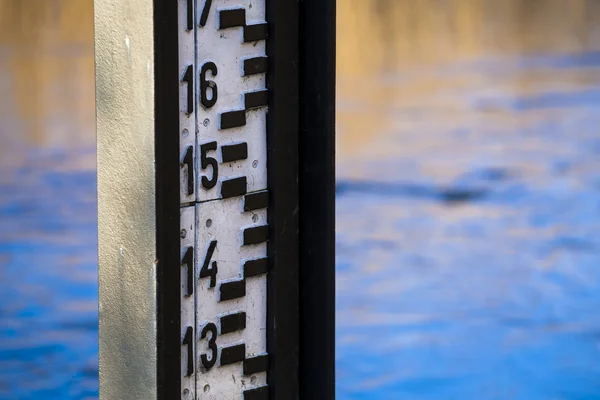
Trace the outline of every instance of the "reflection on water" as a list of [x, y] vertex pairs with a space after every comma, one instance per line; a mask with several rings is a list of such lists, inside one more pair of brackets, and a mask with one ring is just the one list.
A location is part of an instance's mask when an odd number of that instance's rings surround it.
[[[600, 133], [600, 2], [593, 0], [338, 0], [337, 367], [339, 399], [597, 399], [600, 382], [599, 350], [600, 256]], [[91, 2], [82, 0], [0, 0], [0, 125], [0, 399], [94, 398], [97, 394], [95, 173]]]
[[[94, 126], [93, 47], [93, 27], [92, 2], [84, 0], [0, 0], [0, 94], [0, 131], [2, 138], [0, 153], [2, 160], [11, 159], [10, 165], [21, 164], [27, 151], [24, 147], [31, 145], [42, 148], [92, 148], [95, 144]], [[76, 168], [95, 169], [95, 157], [79, 157], [74, 150], [63, 162]]]
[[76, 399], [97, 398], [97, 304], [95, 155], [92, 20], [91, 1], [25, 0], [0, 0], [0, 155], [0, 399]]
[[600, 398], [600, 319], [595, 311], [600, 303], [600, 244], [596, 239], [600, 233], [600, 50], [600, 1], [493, 1], [457, 0], [371, 1], [339, 0], [338, 56], [337, 311], [337, 397], [344, 399], [516, 399], [531, 400]]

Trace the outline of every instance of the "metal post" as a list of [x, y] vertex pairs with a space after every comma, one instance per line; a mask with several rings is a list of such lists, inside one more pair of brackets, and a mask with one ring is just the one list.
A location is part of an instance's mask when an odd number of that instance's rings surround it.
[[334, 241], [335, 0], [95, 0], [98, 152], [100, 308], [100, 399], [245, 399], [334, 399], [335, 252]]
[[335, 399], [335, 155], [335, 104], [336, 0], [299, 0], [299, 22], [299, 61], [300, 103], [299, 134], [299, 178], [300, 308], [300, 399]]

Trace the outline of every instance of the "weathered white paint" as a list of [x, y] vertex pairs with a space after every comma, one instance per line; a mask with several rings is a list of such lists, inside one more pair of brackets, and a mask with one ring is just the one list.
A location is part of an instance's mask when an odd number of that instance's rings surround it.
[[[246, 377], [242, 374], [243, 363], [238, 363], [221, 367], [218, 362], [208, 372], [202, 367], [201, 354], [208, 353], [208, 338], [200, 340], [201, 331], [207, 323], [213, 323], [219, 328], [219, 317], [236, 312], [246, 312], [246, 329], [240, 331], [218, 336], [216, 341], [219, 351], [215, 356], [220, 358], [221, 348], [245, 342], [247, 358], [266, 353], [266, 290], [266, 276], [253, 277], [246, 280], [246, 294], [244, 298], [219, 303], [219, 287], [221, 283], [244, 278], [242, 268], [244, 260], [266, 257], [266, 244], [242, 246], [242, 233], [244, 228], [266, 224], [267, 211], [243, 212], [244, 196], [221, 200], [221, 181], [242, 176], [246, 176], [248, 193], [267, 189], [266, 130], [266, 107], [246, 111], [246, 126], [220, 131], [220, 113], [244, 109], [244, 93], [266, 89], [266, 74], [243, 77], [243, 59], [266, 55], [266, 42], [243, 43], [243, 27], [218, 29], [219, 10], [243, 7], [246, 11], [246, 24], [265, 22], [265, 0], [213, 0], [208, 19], [204, 27], [199, 26], [200, 17], [205, 6], [205, 0], [195, 0], [194, 31], [187, 31], [187, 0], [179, 0], [180, 124], [180, 153], [182, 161], [189, 146], [194, 145], [195, 169], [195, 194], [187, 194], [188, 172], [185, 166], [180, 171], [180, 195], [182, 206], [181, 225], [187, 236], [181, 240], [182, 257], [190, 239], [195, 234], [195, 273], [197, 285], [194, 293], [195, 305], [190, 305], [191, 299], [184, 294], [187, 277], [182, 268], [182, 320], [182, 342], [188, 326], [194, 326], [196, 339], [195, 376], [185, 377], [187, 366], [187, 347], [182, 345], [182, 399], [241, 399], [244, 390], [266, 385], [266, 372]], [[219, 70], [217, 74], [208, 73], [206, 79], [216, 82], [219, 98], [213, 107], [207, 109], [200, 103], [200, 75], [202, 66], [209, 61], [214, 62]], [[206, 190], [201, 183], [202, 175], [212, 178], [214, 172], [210, 166], [204, 171], [201, 167], [200, 145], [214, 141], [218, 142], [217, 150], [208, 152], [207, 156], [218, 160], [218, 183], [214, 188]], [[209, 288], [210, 278], [198, 278], [210, 243], [216, 239], [218, 243], [211, 260], [218, 263], [217, 287]], [[242, 143], [248, 143], [248, 159], [222, 164], [221, 146]], [[194, 114], [187, 114], [188, 96], [187, 83], [181, 82], [189, 65], [194, 65]], [[190, 219], [195, 219], [195, 229], [189, 230]], [[187, 205], [196, 202], [194, 210]], [[209, 90], [209, 98], [214, 94]]]
[[[245, 330], [218, 336], [217, 343], [220, 353], [220, 348], [242, 343], [246, 344], [246, 358], [266, 353], [266, 275], [246, 279], [246, 296], [240, 299], [219, 302], [219, 286], [224, 282], [243, 279], [243, 264], [246, 260], [264, 257], [267, 255], [266, 243], [242, 247], [242, 232], [244, 228], [266, 224], [267, 213], [265, 209], [254, 212], [243, 212], [243, 199], [237, 198], [224, 200], [207, 202], [197, 205], [198, 220], [197, 225], [196, 261], [198, 277], [210, 242], [214, 240], [218, 242], [212, 260], [217, 261], [218, 271], [216, 288], [209, 288], [209, 278], [198, 279], [196, 314], [198, 340], [204, 324], [212, 322], [218, 325], [219, 317], [230, 313], [244, 311], [247, 315]], [[257, 374], [253, 378], [242, 376], [242, 362], [222, 367], [217, 363], [209, 372], [201, 369], [200, 354], [208, 352], [208, 340], [199, 340], [197, 347], [197, 393], [202, 395], [201, 399], [240, 399], [243, 390], [266, 385], [266, 373]]]
[[[198, 177], [197, 182], [197, 201], [204, 201], [220, 198], [221, 181], [240, 176], [247, 176], [248, 192], [261, 190], [267, 188], [266, 157], [266, 107], [246, 112], [246, 126], [219, 131], [219, 115], [224, 112], [244, 109], [243, 93], [267, 89], [265, 73], [246, 77], [242, 77], [243, 59], [266, 55], [266, 41], [243, 43], [243, 31], [241, 27], [218, 30], [218, 10], [238, 8], [246, 8], [246, 24], [265, 22], [265, 0], [213, 0], [206, 26], [197, 28], [197, 70], [199, 71], [204, 63], [211, 61], [215, 63], [218, 69], [218, 75], [214, 76], [209, 72], [207, 78], [214, 81], [218, 88], [218, 100], [214, 107], [207, 110], [199, 103], [197, 112], [199, 145], [216, 139], [220, 150], [208, 154], [221, 161], [220, 146], [244, 141], [248, 143], [249, 159], [243, 162], [219, 165], [219, 182], [214, 189], [207, 190], [203, 188]], [[204, 0], [198, 0], [197, 16], [201, 13], [204, 6]], [[199, 170], [199, 177], [206, 171]], [[213, 174], [209, 167], [207, 174]]]

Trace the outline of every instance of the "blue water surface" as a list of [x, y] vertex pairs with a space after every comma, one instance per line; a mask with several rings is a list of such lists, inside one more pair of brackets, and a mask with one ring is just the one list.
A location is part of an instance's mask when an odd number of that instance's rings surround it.
[[[515, 60], [491, 59], [390, 75], [375, 96], [390, 99], [389, 92], [410, 92], [411, 86], [430, 84], [435, 88], [412, 100], [362, 102], [356, 99], [338, 99], [339, 120], [356, 112], [386, 117], [388, 130], [362, 143], [368, 148], [351, 157], [338, 156], [337, 208], [337, 317], [336, 342], [337, 392], [339, 399], [454, 399], [567, 400], [600, 399], [600, 233], [600, 79], [597, 53], [530, 56]], [[351, 127], [337, 130], [339, 142], [352, 133]]]
[[0, 399], [75, 399], [96, 398], [98, 393], [97, 342], [97, 266], [96, 177], [94, 171], [53, 171], [54, 167], [71, 154], [53, 149], [40, 149], [30, 148], [26, 165], [8, 171], [11, 179], [0, 187]]

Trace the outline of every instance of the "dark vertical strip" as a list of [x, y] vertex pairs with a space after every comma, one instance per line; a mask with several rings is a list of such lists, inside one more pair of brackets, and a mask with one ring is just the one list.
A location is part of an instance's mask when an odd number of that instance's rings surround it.
[[192, 31], [194, 27], [194, 17], [193, 19], [194, 13], [194, 4], [193, 0], [187, 0], [187, 29], [188, 31]]
[[[298, 174], [298, 27], [298, 0], [267, 0], [268, 37], [267, 42], [268, 67], [267, 78], [267, 88], [269, 92], [269, 111], [267, 115], [267, 166], [269, 195], [268, 222], [270, 230], [270, 240], [268, 244], [268, 255], [271, 265], [268, 277], [268, 298], [267, 345], [269, 357], [268, 383], [270, 400], [291, 400], [298, 399], [299, 388], [298, 375], [298, 243]], [[245, 399], [253, 398], [245, 393]]]
[[299, 180], [300, 284], [300, 332], [299, 355], [300, 399], [321, 400], [335, 400], [335, 202], [335, 78], [336, 0], [299, 0], [300, 49], [299, 54], [300, 120], [299, 137]]
[[153, 0], [154, 9], [155, 99], [156, 196], [157, 278], [157, 353], [158, 400], [180, 398], [181, 374], [180, 283], [180, 268], [174, 268], [180, 264], [179, 219], [179, 109], [178, 20], [178, 2], [165, 0]]

